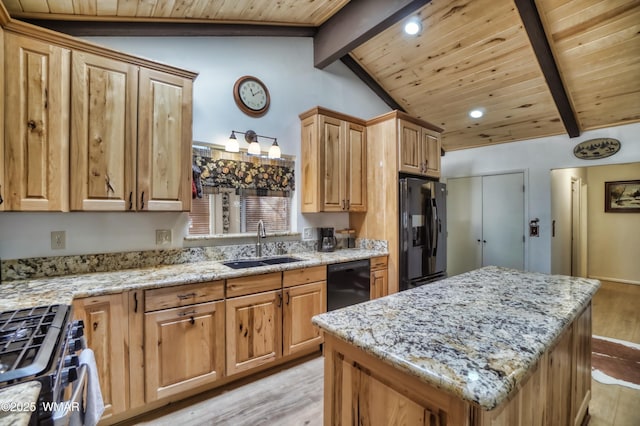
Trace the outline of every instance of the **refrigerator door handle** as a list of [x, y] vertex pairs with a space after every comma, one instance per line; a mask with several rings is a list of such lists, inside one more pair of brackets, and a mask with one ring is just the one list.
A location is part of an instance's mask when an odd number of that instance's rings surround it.
[[435, 197], [432, 200], [432, 229], [433, 233], [432, 256], [436, 256], [438, 244], [439, 234], [437, 226], [439, 222], [438, 213], [437, 203]]

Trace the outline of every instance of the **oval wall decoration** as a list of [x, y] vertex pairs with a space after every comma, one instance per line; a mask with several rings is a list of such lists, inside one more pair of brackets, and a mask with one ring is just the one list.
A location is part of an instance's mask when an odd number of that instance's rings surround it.
[[595, 138], [580, 143], [575, 146], [573, 152], [577, 158], [587, 160], [600, 159], [608, 157], [613, 155], [619, 151], [621, 147], [621, 143], [617, 139], [609, 138]]

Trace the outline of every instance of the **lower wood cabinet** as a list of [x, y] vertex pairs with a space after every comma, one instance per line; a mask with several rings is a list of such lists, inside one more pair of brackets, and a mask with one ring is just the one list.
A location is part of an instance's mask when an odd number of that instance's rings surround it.
[[[145, 291], [145, 304], [146, 310], [160, 306], [169, 306], [168, 309], [145, 312], [144, 326], [145, 392], [147, 402], [174, 395], [192, 388], [214, 382], [224, 376], [225, 336], [224, 319], [224, 281], [211, 282]], [[212, 300], [205, 303], [189, 304], [189, 301], [204, 299]]]
[[159, 311], [145, 314], [145, 376], [147, 401], [150, 401], [179, 393], [197, 386], [213, 382], [224, 375], [224, 301], [218, 301]]
[[339, 380], [341, 384], [339, 394], [334, 396], [341, 402], [342, 407], [339, 418], [332, 418], [330, 423], [325, 421], [325, 424], [362, 425], [407, 425], [424, 426], [441, 425], [439, 418], [428, 409], [393, 389], [371, 375], [369, 371], [361, 368], [357, 363], [343, 359], [339, 361], [341, 366], [335, 370], [337, 374], [334, 380]]
[[282, 329], [282, 292], [278, 290], [233, 298], [226, 300], [227, 370], [227, 374], [231, 375], [274, 361], [282, 355], [281, 337]]
[[283, 355], [289, 355], [319, 345], [323, 342], [323, 338], [318, 328], [312, 324], [311, 318], [315, 315], [326, 311], [326, 281], [323, 281], [291, 287], [284, 290], [283, 340]]
[[370, 264], [370, 298], [373, 299], [388, 295], [388, 256], [379, 256], [371, 259]]
[[276, 282], [274, 274], [233, 279], [227, 281], [227, 296], [261, 288], [272, 288], [269, 291], [226, 299], [227, 374], [231, 375], [275, 361], [279, 358], [307, 350], [320, 345], [322, 341], [322, 336], [319, 331], [311, 322], [311, 317], [326, 311], [326, 266], [284, 271], [278, 281], [278, 289], [274, 289]]
[[85, 325], [84, 334], [88, 347], [94, 350], [101, 390], [105, 405], [104, 419], [116, 414], [126, 411], [129, 407], [129, 370], [128, 355], [129, 337], [127, 315], [127, 293], [77, 299], [73, 303], [73, 312], [75, 319], [83, 320]]

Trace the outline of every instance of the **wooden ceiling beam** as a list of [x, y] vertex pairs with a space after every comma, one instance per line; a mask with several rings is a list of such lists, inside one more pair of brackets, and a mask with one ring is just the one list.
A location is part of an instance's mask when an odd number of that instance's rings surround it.
[[407, 112], [377, 83], [377, 81], [370, 76], [360, 65], [360, 64], [349, 55], [346, 55], [339, 59], [360, 79], [393, 110], [399, 110], [403, 112]]
[[313, 37], [318, 30], [314, 27], [277, 25], [228, 24], [212, 23], [145, 22], [145, 21], [126, 22], [106, 21], [102, 22], [92, 21], [70, 21], [30, 19], [23, 21], [39, 26], [74, 36], [146, 36], [157, 37], [164, 36], [168, 37], [175, 36], [249, 36], [272, 37]]
[[353, 49], [430, 2], [432, 0], [351, 0], [341, 10], [320, 26], [318, 32], [314, 38], [314, 64], [316, 68], [322, 69], [349, 53]]
[[569, 98], [564, 86], [541, 20], [537, 9], [534, 0], [515, 0], [516, 5], [523, 22], [526, 31], [550, 91], [567, 132], [571, 138], [580, 136], [580, 129]]

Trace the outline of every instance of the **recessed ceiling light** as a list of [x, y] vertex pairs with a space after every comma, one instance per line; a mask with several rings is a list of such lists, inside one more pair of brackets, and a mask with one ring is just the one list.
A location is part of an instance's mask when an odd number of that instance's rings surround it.
[[484, 111], [480, 109], [475, 109], [469, 112], [469, 116], [473, 118], [479, 118], [483, 116], [484, 115]]
[[422, 24], [420, 20], [416, 17], [413, 17], [406, 22], [404, 26], [404, 30], [406, 34], [411, 35], [416, 35], [420, 33], [422, 29]]

